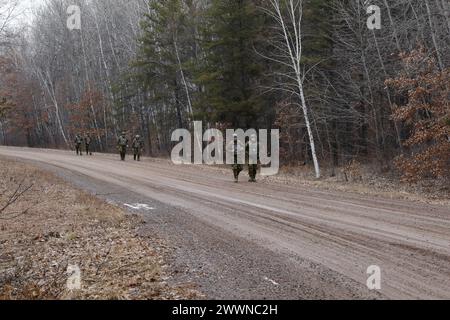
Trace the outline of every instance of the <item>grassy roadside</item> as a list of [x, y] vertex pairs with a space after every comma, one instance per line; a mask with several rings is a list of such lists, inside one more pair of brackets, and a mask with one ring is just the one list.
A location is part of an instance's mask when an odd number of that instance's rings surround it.
[[[165, 280], [169, 278], [164, 260], [168, 250], [163, 240], [143, 237], [137, 234], [141, 221], [139, 217], [127, 215], [119, 208], [102, 201], [70, 186], [50, 173], [44, 172], [30, 165], [0, 158], [0, 300], [17, 299], [181, 299], [198, 297], [198, 293], [188, 288], [170, 286]], [[81, 288], [77, 290], [69, 290], [67, 284], [72, 277], [70, 273], [74, 266], [80, 269]], [[14, 194], [19, 195], [24, 192], [16, 201], [4, 208], [8, 202], [15, 199]]]
[[384, 199], [413, 201], [433, 205], [450, 205], [450, 187], [446, 181], [433, 179], [422, 181], [412, 184], [400, 181], [399, 177], [395, 176], [391, 173], [382, 174], [376, 171], [370, 166], [365, 166], [359, 165], [355, 168], [348, 170], [341, 168], [336, 170], [336, 175], [331, 175], [330, 169], [324, 169], [322, 178], [319, 180], [315, 179], [311, 173], [313, 169], [306, 167], [286, 167], [282, 168], [277, 176], [263, 178], [262, 181], [268, 183], [276, 182], [288, 185], [309, 187], [313, 187], [321, 190], [333, 192], [334, 191], [356, 194]]

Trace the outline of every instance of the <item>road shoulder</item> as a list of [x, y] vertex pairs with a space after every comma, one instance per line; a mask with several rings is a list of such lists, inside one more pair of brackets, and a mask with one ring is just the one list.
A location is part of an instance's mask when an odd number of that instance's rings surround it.
[[167, 255], [167, 247], [163, 240], [148, 235], [144, 237], [139, 231], [143, 219], [139, 216], [127, 214], [126, 211], [71, 186], [53, 174], [29, 164], [0, 158], [0, 209], [15, 198], [14, 194], [24, 193], [0, 213], [0, 299], [182, 299], [197, 298], [201, 295], [191, 288], [169, 284], [165, 259]]

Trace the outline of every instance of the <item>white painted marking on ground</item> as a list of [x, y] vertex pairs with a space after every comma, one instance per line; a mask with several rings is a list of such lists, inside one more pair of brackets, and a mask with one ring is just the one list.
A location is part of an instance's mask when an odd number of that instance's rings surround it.
[[154, 210], [156, 209], [152, 207], [147, 204], [142, 204], [136, 203], [138, 204], [124, 204], [124, 206], [128, 207], [134, 210], [144, 210], [151, 211], [149, 210]]
[[277, 286], [280, 284], [278, 283], [273, 280], [268, 278], [269, 277], [264, 277], [264, 280], [271, 282], [273, 285]]

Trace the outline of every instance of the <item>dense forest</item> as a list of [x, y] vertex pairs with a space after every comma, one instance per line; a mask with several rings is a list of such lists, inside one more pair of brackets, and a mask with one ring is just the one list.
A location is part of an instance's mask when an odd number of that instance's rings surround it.
[[[89, 133], [95, 139], [96, 152], [114, 151], [118, 133], [122, 131], [145, 136], [146, 150], [150, 156], [168, 156], [173, 145], [170, 134], [177, 128], [192, 129], [193, 120], [203, 121], [205, 126], [223, 129], [230, 128], [280, 129], [283, 165], [309, 165], [319, 178], [321, 167], [336, 168], [354, 161], [369, 163], [379, 170], [397, 167], [409, 181], [424, 177], [450, 177], [450, 3], [446, 0], [98, 0], [46, 0], [25, 28], [8, 23], [11, 1], [0, 0], [0, 144], [32, 147], [71, 148], [76, 133]], [[72, 30], [67, 25], [70, 5], [77, 5], [81, 10], [81, 28]], [[368, 24], [377, 17], [373, 6], [380, 8], [381, 28], [370, 28]]]

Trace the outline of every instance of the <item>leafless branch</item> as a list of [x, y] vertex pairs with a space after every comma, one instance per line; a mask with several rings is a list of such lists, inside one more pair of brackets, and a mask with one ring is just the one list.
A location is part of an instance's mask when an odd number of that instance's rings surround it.
[[8, 198], [8, 199], [4, 205], [0, 208], [0, 214], [3, 214], [4, 216], [0, 218], [1, 219], [3, 220], [8, 219], [12, 219], [16, 217], [27, 213], [30, 209], [30, 208], [27, 209], [23, 211], [19, 212], [6, 213], [6, 210], [14, 204], [21, 198], [29, 191], [33, 188], [34, 184], [31, 184], [25, 187], [24, 188], [25, 179], [25, 177], [18, 185], [16, 189], [14, 191]]

